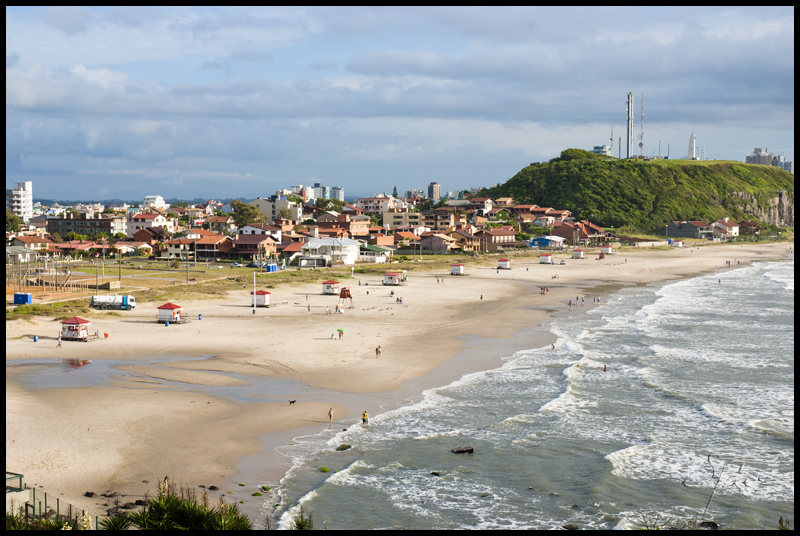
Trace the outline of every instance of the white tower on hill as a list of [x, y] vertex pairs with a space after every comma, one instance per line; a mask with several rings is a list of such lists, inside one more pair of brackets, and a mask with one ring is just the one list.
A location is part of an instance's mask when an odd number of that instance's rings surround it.
[[692, 160], [697, 160], [696, 145], [696, 136], [692, 133], [689, 139], [688, 149], [688, 153], [685, 159]]

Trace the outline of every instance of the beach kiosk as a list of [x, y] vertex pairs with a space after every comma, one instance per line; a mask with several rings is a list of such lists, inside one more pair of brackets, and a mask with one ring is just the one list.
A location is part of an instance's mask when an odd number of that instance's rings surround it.
[[167, 303], [157, 307], [157, 321], [161, 323], [170, 322], [180, 323], [181, 319], [182, 310], [181, 306], [171, 303]]
[[499, 259], [498, 262], [497, 269], [511, 269], [511, 261], [508, 259]]
[[403, 276], [401, 273], [386, 273], [383, 277], [383, 285], [396, 286], [402, 285], [401, 284]]
[[340, 282], [332, 280], [329, 280], [322, 283], [322, 294], [334, 295], [339, 294], [340, 288]]
[[90, 321], [76, 316], [68, 319], [61, 322], [61, 337], [65, 340], [78, 340], [87, 341], [89, 337], [89, 328], [91, 325]]
[[451, 264], [450, 269], [450, 274], [453, 275], [464, 275], [465, 273], [465, 268], [464, 264]]
[[672, 245], [673, 247], [677, 247], [680, 248], [684, 247], [684, 242], [681, 240], [673, 240]]
[[603, 245], [605, 246], [601, 246], [601, 253], [606, 254], [612, 254], [613, 252], [613, 247], [609, 245]]
[[575, 259], [583, 259], [584, 257], [584, 250], [580, 249], [574, 249], [572, 253], [572, 258]]
[[544, 253], [539, 256], [539, 260], [540, 264], [552, 264], [552, 255], [548, 253]]
[[[259, 290], [255, 292], [255, 295], [254, 305], [258, 307], [269, 307], [270, 303], [271, 293], [263, 290]], [[254, 295], [252, 291], [250, 296]]]

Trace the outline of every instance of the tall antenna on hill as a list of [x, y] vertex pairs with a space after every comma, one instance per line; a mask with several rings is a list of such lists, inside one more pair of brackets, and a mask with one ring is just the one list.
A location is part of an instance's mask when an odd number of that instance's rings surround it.
[[626, 150], [626, 158], [630, 158], [631, 145], [633, 140], [633, 135], [634, 121], [633, 117], [634, 98], [632, 93], [628, 91], [626, 102], [626, 119], [627, 127]]
[[613, 126], [611, 126], [611, 134], [610, 143], [611, 155], [613, 158]]
[[639, 138], [640, 156], [643, 156], [643, 138], [644, 130], [643, 126], [644, 112], [644, 98], [642, 92], [641, 109], [641, 119], [640, 126], [641, 130]]

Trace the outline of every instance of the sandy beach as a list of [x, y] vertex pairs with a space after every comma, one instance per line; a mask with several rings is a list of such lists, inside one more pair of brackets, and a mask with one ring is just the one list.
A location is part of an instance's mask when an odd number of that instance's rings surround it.
[[[334, 428], [352, 426], [364, 408], [347, 406], [330, 393], [357, 393], [366, 406], [370, 395], [396, 390], [410, 379], [423, 378], [467, 346], [467, 334], [505, 341], [524, 328], [546, 322], [554, 311], [570, 311], [568, 301], [580, 295], [586, 302], [568, 315], [588, 309], [594, 297], [624, 286], [668, 280], [726, 268], [726, 263], [785, 258], [786, 243], [777, 244], [708, 246], [692, 249], [625, 251], [599, 262], [595, 253], [582, 260], [568, 259], [566, 265], [539, 265], [535, 258], [512, 261], [512, 271], [467, 265], [467, 276], [412, 272], [407, 287], [384, 287], [377, 275], [349, 281], [354, 300], [342, 315], [330, 314], [339, 298], [321, 295], [321, 285], [271, 288], [273, 307], [252, 312], [249, 286], [220, 299], [180, 303], [191, 323], [166, 327], [155, 321], [157, 304], [142, 303], [132, 312], [91, 314], [92, 327], [110, 338], [89, 343], [67, 342], [57, 349], [58, 322], [47, 318], [6, 322], [6, 427], [7, 470], [24, 474], [26, 481], [96, 514], [105, 515], [107, 498], [83, 498], [84, 491], [103, 493], [112, 490], [133, 498], [156, 491], [157, 480], [169, 474], [170, 480], [191, 486], [216, 485], [231, 498], [261, 504], [250, 497], [258, 484], [275, 485], [287, 462], [271, 445], [287, 444], [296, 434], [328, 428], [327, 411], [334, 408]], [[243, 480], [239, 463], [258, 455], [261, 465]], [[471, 367], [492, 367], [498, 357], [490, 347], [485, 362], [471, 363]], [[74, 383], [78, 375], [95, 369], [88, 385]], [[58, 360], [92, 360], [76, 370]], [[545, 296], [538, 291], [543, 284], [551, 289]], [[449, 374], [458, 374], [459, 367], [451, 363]], [[236, 490], [234, 478], [247, 485]]]

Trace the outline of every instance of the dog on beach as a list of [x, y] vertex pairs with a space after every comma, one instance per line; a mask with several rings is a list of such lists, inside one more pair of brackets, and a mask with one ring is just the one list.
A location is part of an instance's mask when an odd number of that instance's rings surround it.
[[291, 405], [295, 404], [296, 400], [289, 400], [289, 404]]

